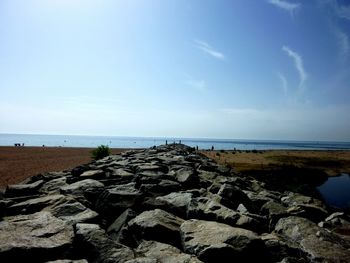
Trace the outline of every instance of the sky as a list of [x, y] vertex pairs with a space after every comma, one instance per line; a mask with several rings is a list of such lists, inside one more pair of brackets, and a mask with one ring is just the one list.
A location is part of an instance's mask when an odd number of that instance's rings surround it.
[[281, 140], [350, 141], [350, 1], [330, 0], [96, 0], [1, 0], [0, 5], [0, 133], [14, 133], [131, 136]]

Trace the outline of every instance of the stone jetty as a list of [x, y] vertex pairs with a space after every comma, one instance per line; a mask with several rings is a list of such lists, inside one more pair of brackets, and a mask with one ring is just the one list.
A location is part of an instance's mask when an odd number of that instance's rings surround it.
[[188, 262], [350, 262], [350, 218], [346, 213], [330, 210], [321, 200], [294, 192], [281, 192], [268, 190], [265, 183], [252, 177], [242, 176], [196, 152], [193, 148], [181, 144], [160, 146], [144, 150], [134, 150], [115, 155], [66, 171], [41, 174], [30, 178], [21, 184], [8, 186], [0, 201], [0, 262], [54, 262], [58, 263], [115, 262], [139, 263]]

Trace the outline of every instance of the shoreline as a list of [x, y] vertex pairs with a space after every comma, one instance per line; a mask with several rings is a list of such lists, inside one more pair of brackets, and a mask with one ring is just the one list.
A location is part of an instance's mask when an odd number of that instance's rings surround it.
[[[265, 169], [272, 169], [284, 164], [303, 165], [309, 167], [318, 167], [327, 171], [328, 176], [333, 176], [342, 172], [350, 172], [350, 150], [278, 150], [272, 149], [258, 151], [248, 150], [237, 150], [234, 155], [232, 150], [217, 150], [213, 151], [199, 150], [199, 152], [213, 159], [219, 163], [232, 166], [237, 172], [261, 171]], [[19, 183], [27, 178], [41, 173], [66, 170], [71, 169], [77, 166], [91, 162], [91, 151], [96, 148], [82, 147], [22, 146], [18, 147], [10, 146], [0, 146], [0, 188], [3, 189], [9, 184], [14, 184]], [[111, 148], [112, 154], [117, 154], [124, 151], [141, 149], [143, 148]]]
[[[19, 147], [9, 146], [0, 146], [0, 189], [6, 188], [7, 185], [19, 183], [27, 178], [41, 173], [66, 170], [71, 169], [77, 166], [88, 163], [92, 161], [91, 152], [94, 148], [70, 147], [59, 147], [23, 146]], [[111, 148], [111, 154], [117, 154], [128, 150], [132, 150], [134, 149], [115, 148]]]

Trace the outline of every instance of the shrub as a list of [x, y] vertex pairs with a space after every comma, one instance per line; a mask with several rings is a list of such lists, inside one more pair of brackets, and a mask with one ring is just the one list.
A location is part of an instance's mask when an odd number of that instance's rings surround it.
[[110, 148], [106, 145], [101, 145], [99, 146], [91, 152], [92, 156], [92, 158], [96, 160], [101, 159], [105, 157], [110, 155], [111, 153]]

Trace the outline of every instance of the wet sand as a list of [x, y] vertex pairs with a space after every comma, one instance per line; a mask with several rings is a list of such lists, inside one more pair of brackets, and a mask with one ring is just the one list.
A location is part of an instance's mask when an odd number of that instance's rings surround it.
[[[29, 177], [40, 173], [54, 171], [60, 171], [73, 168], [79, 165], [91, 162], [91, 154], [92, 148], [80, 148], [58, 147], [10, 147], [0, 146], [0, 188], [4, 188], [9, 184], [13, 184], [18, 183]], [[112, 154], [116, 154], [126, 150], [127, 149], [111, 149]]]

